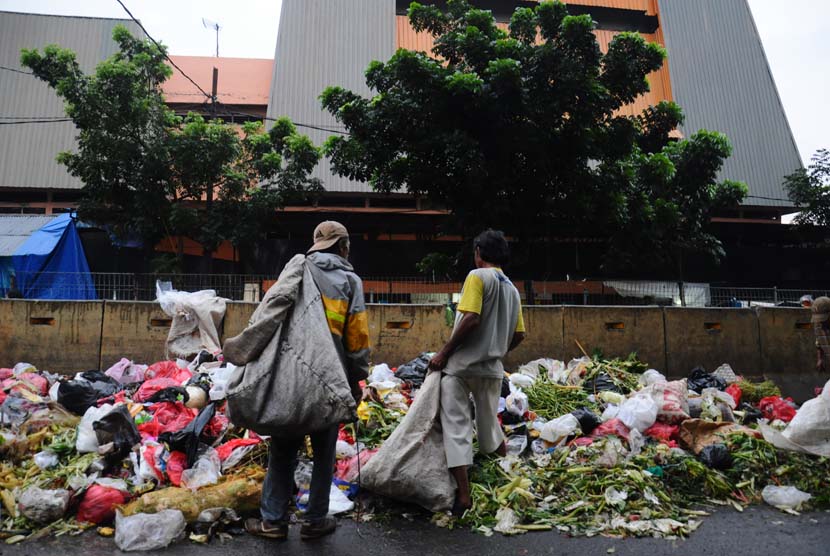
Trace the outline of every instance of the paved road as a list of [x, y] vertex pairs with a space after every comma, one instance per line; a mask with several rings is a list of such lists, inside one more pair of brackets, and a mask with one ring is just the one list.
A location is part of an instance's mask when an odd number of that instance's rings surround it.
[[[441, 529], [422, 521], [395, 520], [385, 524], [370, 523], [362, 525], [359, 532], [352, 521], [341, 521], [341, 526], [333, 536], [313, 542], [300, 542], [298, 527], [292, 527], [290, 540], [278, 543], [245, 535], [223, 544], [217, 541], [206, 546], [181, 542], [160, 553], [169, 556], [217, 556], [290, 554], [300, 556], [334, 555], [353, 556], [433, 556], [457, 556], [461, 554], [504, 556], [547, 555], [568, 556], [607, 555], [612, 547], [614, 556], [708, 555], [797, 556], [828, 556], [830, 552], [830, 512], [790, 516], [760, 505], [740, 513], [730, 510], [719, 510], [706, 519], [699, 530], [687, 540], [583, 538], [568, 538], [557, 533], [531, 533], [518, 537], [507, 538], [497, 535], [489, 538], [466, 531]], [[104, 539], [91, 532], [80, 537], [53, 539], [13, 546], [0, 545], [0, 556], [47, 556], [73, 553], [84, 556], [113, 555], [120, 554], [111, 539]]]

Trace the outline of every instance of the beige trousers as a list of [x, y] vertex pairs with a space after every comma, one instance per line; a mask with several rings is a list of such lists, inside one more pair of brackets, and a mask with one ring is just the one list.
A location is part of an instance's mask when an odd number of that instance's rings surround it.
[[444, 375], [441, 382], [441, 421], [445, 451], [449, 468], [473, 465], [473, 418], [469, 400], [471, 393], [475, 404], [475, 426], [481, 453], [488, 454], [497, 450], [504, 440], [502, 429], [497, 417], [498, 405], [501, 389], [501, 379], [472, 377], [462, 378], [456, 376]]

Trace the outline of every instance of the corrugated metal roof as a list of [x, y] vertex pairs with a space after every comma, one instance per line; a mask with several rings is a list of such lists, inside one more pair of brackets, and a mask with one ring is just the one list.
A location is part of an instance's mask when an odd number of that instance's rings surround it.
[[[213, 67], [219, 69], [217, 92], [218, 102], [229, 105], [268, 105], [274, 60], [268, 59], [189, 56], [171, 56], [172, 60], [207, 92], [211, 92]], [[173, 74], [162, 86], [166, 102], [171, 103], [202, 104], [207, 100], [201, 92], [177, 70], [173, 67]]]
[[[318, 97], [329, 85], [338, 85], [368, 97], [372, 95], [365, 83], [364, 73], [372, 60], [389, 60], [395, 50], [395, 0], [283, 0], [282, 6], [268, 113], [269, 117], [289, 116], [295, 122], [332, 128], [340, 125], [333, 117], [323, 111]], [[372, 192], [371, 186], [333, 175], [328, 160], [324, 158], [313, 173], [321, 179], [329, 192]], [[306, 134], [320, 146], [331, 133], [301, 128], [301, 132]]]
[[21, 245], [30, 237], [32, 233], [39, 229], [53, 220], [57, 216], [31, 215], [5, 215], [0, 217], [0, 257], [5, 257], [12, 256]]
[[[659, 0], [661, 25], [666, 41], [674, 98], [687, 114], [683, 133], [688, 136], [700, 129], [716, 130], [728, 134], [735, 153], [726, 163], [722, 173], [722, 177], [747, 182], [752, 196], [780, 199], [788, 198], [782, 186], [783, 177], [802, 166], [801, 160], [761, 43], [759, 35], [746, 0]], [[790, 202], [750, 198], [744, 204], [756, 206], [792, 206]]]
[[[82, 70], [89, 72], [100, 62], [116, 52], [117, 46], [112, 39], [113, 28], [119, 24], [125, 25], [135, 34], [142, 34], [137, 25], [129, 20], [42, 15], [0, 11], [0, 65], [25, 71], [20, 64], [20, 53], [23, 48], [41, 48], [52, 43], [74, 50]], [[58, 152], [73, 149], [76, 130], [71, 122], [0, 126], [0, 187], [67, 189], [79, 189], [82, 183], [67, 173], [66, 169], [55, 161]], [[25, 117], [64, 116], [63, 102], [46, 84], [30, 75], [0, 70], [0, 117]]]

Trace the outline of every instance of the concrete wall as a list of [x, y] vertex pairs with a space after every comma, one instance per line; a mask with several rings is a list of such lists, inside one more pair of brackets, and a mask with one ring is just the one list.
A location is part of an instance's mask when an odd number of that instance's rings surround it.
[[[815, 364], [814, 343], [808, 310], [792, 309], [694, 309], [643, 307], [528, 307], [524, 309], [528, 335], [526, 341], [505, 359], [508, 369], [541, 356], [567, 360], [580, 354], [577, 341], [590, 353], [597, 348], [607, 356], [625, 356], [634, 351], [650, 365], [673, 376], [685, 376], [697, 364], [711, 370], [728, 361], [737, 372], [752, 376], [804, 377], [805, 384], [828, 380], [813, 375]], [[1, 300], [0, 305], [0, 368], [24, 360], [44, 369], [67, 373], [95, 368], [107, 368], [123, 356], [147, 364], [164, 358], [169, 319], [154, 302], [49, 302]], [[396, 366], [428, 350], [438, 349], [450, 334], [442, 306], [416, 305], [369, 305], [368, 312], [374, 360]], [[232, 337], [244, 329], [256, 305], [251, 303], [229, 303], [224, 326], [224, 337]]]

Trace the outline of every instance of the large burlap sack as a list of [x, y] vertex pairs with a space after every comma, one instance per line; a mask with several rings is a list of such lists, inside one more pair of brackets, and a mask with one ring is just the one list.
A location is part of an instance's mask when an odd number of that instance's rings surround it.
[[396, 499], [417, 504], [431, 511], [441, 511], [450, 509], [454, 501], [456, 485], [448, 469], [440, 423], [440, 373], [430, 373], [404, 419], [362, 471], [361, 486], [373, 492]]
[[264, 435], [293, 436], [319, 431], [340, 423], [353, 421], [356, 417], [356, 407], [342, 362], [336, 349], [326, 319], [321, 296], [307, 267], [303, 256], [298, 255], [289, 262], [275, 285], [270, 289], [252, 317], [249, 327], [239, 335], [227, 341], [224, 352], [227, 360], [240, 366], [229, 379], [227, 390], [228, 416], [234, 424]]

